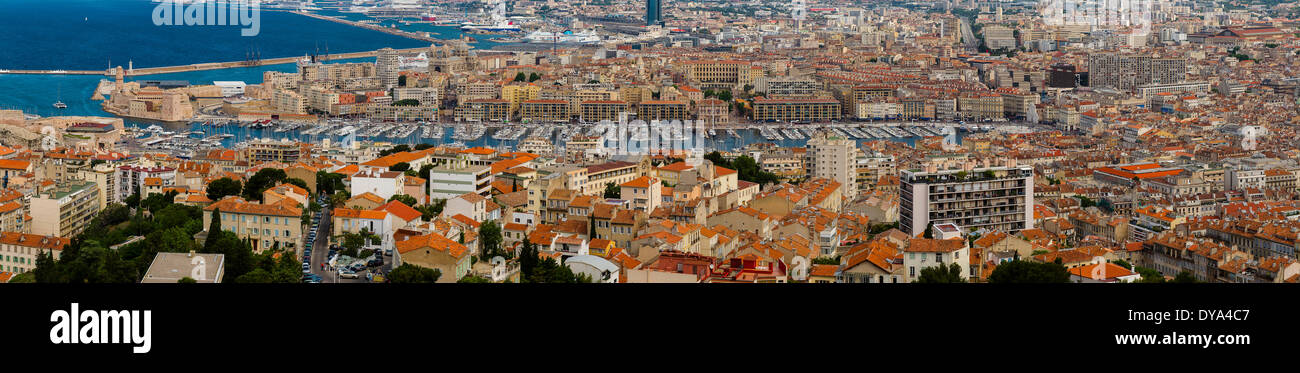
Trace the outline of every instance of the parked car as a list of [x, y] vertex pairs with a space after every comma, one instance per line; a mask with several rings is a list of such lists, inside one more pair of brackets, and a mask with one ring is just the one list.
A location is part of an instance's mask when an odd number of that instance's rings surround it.
[[355, 271], [347, 270], [340, 270], [339, 273], [339, 277], [351, 279], [355, 279], [359, 277]]

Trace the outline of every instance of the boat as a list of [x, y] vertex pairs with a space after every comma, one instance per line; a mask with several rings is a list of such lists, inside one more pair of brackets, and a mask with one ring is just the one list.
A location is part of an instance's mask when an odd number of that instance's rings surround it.
[[52, 106], [58, 109], [66, 109], [68, 106], [64, 103], [61, 101], [56, 101]]
[[464, 31], [503, 32], [518, 32], [522, 31], [521, 28], [512, 21], [507, 19], [501, 19], [493, 24], [480, 24], [468, 22], [462, 23], [460, 29]]
[[524, 37], [524, 41], [532, 43], [555, 43], [578, 44], [598, 43], [602, 40], [595, 32], [589, 30], [575, 33], [571, 30], [566, 30], [562, 32], [549, 32], [540, 30], [530, 33]]

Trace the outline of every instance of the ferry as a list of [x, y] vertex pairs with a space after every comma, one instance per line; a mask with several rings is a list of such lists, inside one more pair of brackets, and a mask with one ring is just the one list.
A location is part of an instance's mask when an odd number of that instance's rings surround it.
[[579, 33], [575, 33], [571, 30], [566, 30], [562, 32], [535, 31], [525, 36], [524, 41], [532, 43], [561, 43], [580, 44], [597, 43], [601, 42], [601, 38], [593, 31], [587, 30]]
[[468, 22], [463, 23], [460, 28], [463, 31], [476, 31], [499, 32], [518, 32], [522, 29], [512, 21], [507, 19], [503, 19], [491, 25], [485, 24], [479, 24]]

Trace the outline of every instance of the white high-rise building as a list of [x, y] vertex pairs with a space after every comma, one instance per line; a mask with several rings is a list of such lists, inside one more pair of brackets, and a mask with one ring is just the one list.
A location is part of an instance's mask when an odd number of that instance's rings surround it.
[[401, 62], [398, 53], [391, 48], [384, 48], [378, 51], [376, 62], [376, 74], [382, 81], [385, 89], [391, 89], [398, 85], [399, 74]]
[[807, 142], [808, 164], [812, 172], [809, 176], [815, 178], [825, 178], [839, 182], [846, 197], [851, 197], [855, 195], [857, 190], [856, 183], [857, 168], [856, 159], [856, 141], [833, 135], [820, 135]]
[[952, 223], [965, 229], [988, 229], [1011, 233], [1033, 228], [1033, 168], [1029, 166], [944, 170], [903, 170], [900, 176], [900, 230], [913, 236], [923, 233], [930, 224]]

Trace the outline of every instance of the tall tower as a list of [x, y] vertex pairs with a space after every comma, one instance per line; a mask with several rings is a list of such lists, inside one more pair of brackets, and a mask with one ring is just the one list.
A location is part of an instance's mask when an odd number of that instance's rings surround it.
[[807, 5], [805, 0], [794, 0], [791, 12], [791, 18], [795, 21], [795, 25], [796, 29], [802, 29], [803, 22], [806, 18], [807, 14]]
[[664, 22], [662, 16], [662, 9], [661, 0], [647, 0], [646, 17], [646, 22], [647, 26], [664, 25]]
[[380, 78], [385, 89], [390, 89], [397, 86], [399, 78], [399, 67], [400, 63], [398, 53], [391, 48], [383, 48], [378, 53], [376, 63], [376, 75]]

